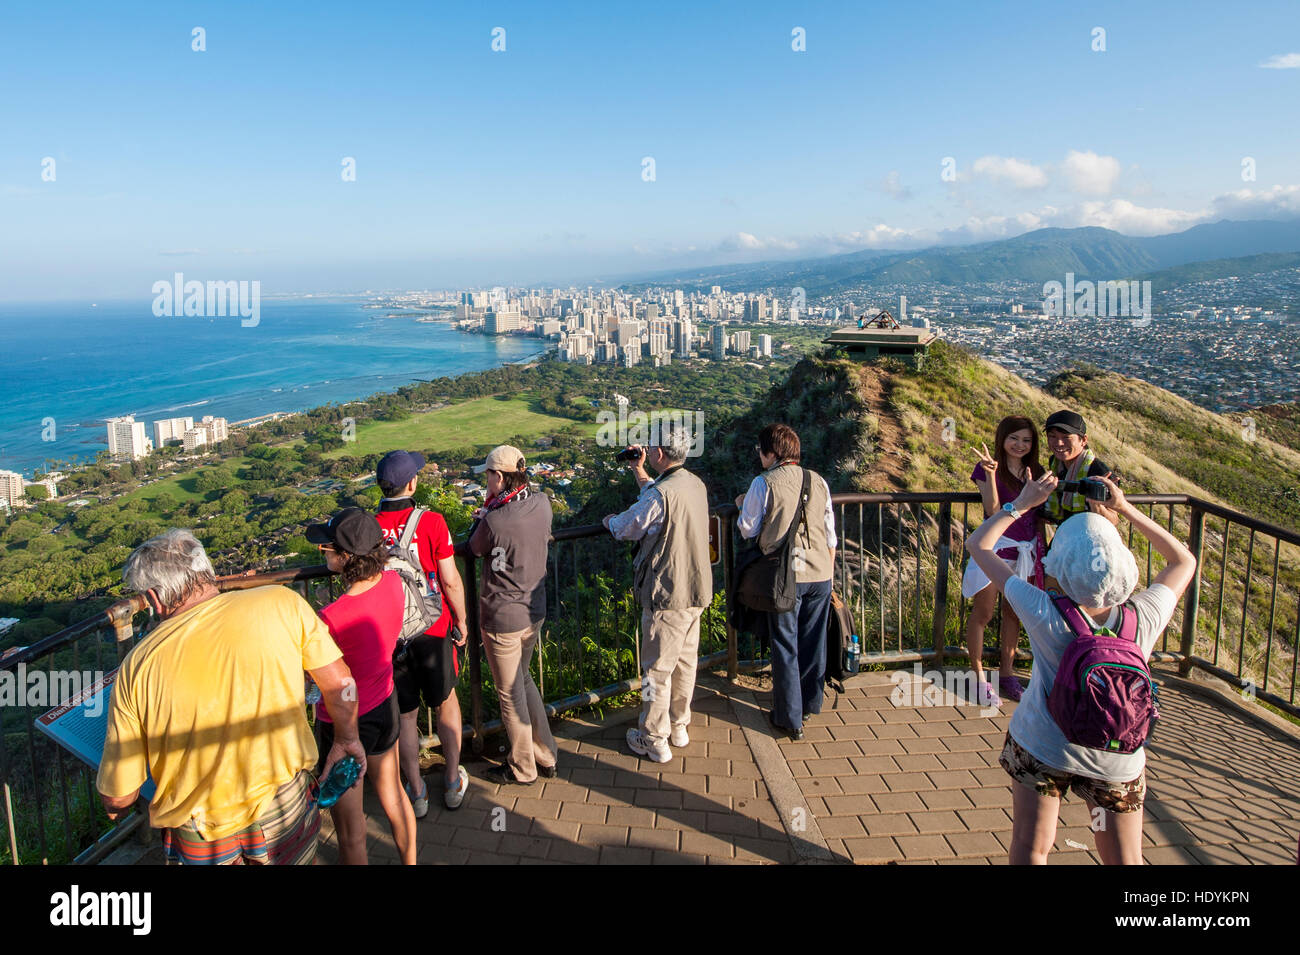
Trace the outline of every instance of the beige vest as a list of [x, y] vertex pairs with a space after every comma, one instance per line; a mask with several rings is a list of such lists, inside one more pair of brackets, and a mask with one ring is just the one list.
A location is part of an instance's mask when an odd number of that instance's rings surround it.
[[[792, 544], [797, 583], [821, 582], [832, 579], [833, 571], [824, 520], [827, 498], [823, 482], [815, 472], [810, 472], [811, 477], [804, 525], [796, 534]], [[766, 553], [778, 547], [797, 513], [802, 482], [802, 468], [792, 464], [772, 468], [763, 474], [768, 490], [767, 506], [758, 541], [760, 548]]]
[[699, 479], [682, 467], [655, 481], [654, 486], [664, 501], [665, 517], [658, 532], [647, 536], [641, 541], [634, 563], [636, 594], [643, 608], [654, 610], [673, 610], [708, 607], [712, 600], [712, 572], [709, 559], [708, 534], [709, 519], [706, 487]]

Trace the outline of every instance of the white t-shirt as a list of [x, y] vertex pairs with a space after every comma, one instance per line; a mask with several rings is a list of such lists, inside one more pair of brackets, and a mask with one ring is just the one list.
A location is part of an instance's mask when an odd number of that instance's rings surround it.
[[[1034, 659], [1032, 679], [1009, 723], [1009, 732], [1018, 744], [1036, 758], [1054, 769], [1107, 781], [1126, 782], [1137, 778], [1145, 767], [1145, 746], [1130, 754], [1117, 754], [1070, 744], [1049, 712], [1047, 703], [1064, 651], [1075, 637], [1047, 594], [1025, 581], [1013, 576], [1005, 583], [1004, 594], [1028, 633]], [[1177, 604], [1177, 595], [1165, 585], [1155, 584], [1129, 598], [1138, 613], [1137, 640], [1144, 658], [1148, 658], [1172, 617]], [[1119, 608], [1115, 607], [1103, 625], [1116, 631], [1119, 621]]]

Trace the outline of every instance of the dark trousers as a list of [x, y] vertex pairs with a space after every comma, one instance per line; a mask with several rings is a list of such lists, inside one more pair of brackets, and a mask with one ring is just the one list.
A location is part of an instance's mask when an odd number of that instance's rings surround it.
[[830, 608], [831, 580], [797, 584], [795, 608], [787, 613], [767, 613], [768, 635], [772, 654], [773, 711], [776, 722], [787, 729], [801, 729], [805, 716], [818, 714], [821, 710], [826, 666], [826, 631]]

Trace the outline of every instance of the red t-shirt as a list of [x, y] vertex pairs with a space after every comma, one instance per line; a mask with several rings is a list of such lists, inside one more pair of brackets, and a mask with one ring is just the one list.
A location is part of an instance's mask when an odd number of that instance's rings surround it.
[[[419, 554], [421, 567], [427, 575], [430, 587], [441, 596], [443, 609], [439, 619], [425, 634], [432, 636], [445, 637], [450, 632], [451, 615], [437, 575], [437, 561], [454, 556], [454, 550], [450, 532], [443, 517], [435, 511], [427, 511], [422, 517], [413, 540]], [[395, 545], [402, 535], [408, 518], [414, 509], [412, 505], [385, 510], [382, 504], [376, 518], [384, 534], [385, 543], [389, 546]]]
[[[365, 714], [388, 698], [394, 688], [392, 656], [403, 625], [405, 593], [400, 577], [395, 571], [384, 571], [379, 583], [359, 595], [344, 595], [323, 608], [319, 612], [339, 648], [357, 686], [358, 715]], [[322, 704], [317, 704], [317, 718], [330, 721], [328, 713]]]

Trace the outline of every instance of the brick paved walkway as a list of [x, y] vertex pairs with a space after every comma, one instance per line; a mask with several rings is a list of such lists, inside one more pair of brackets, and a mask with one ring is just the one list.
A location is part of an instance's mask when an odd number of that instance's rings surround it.
[[[609, 863], [704, 864], [820, 862], [1005, 864], [1011, 827], [1009, 779], [997, 763], [1012, 705], [992, 716], [949, 695], [937, 706], [894, 705], [895, 676], [870, 672], [853, 679], [844, 697], [829, 696], [823, 713], [807, 723], [804, 741], [773, 741], [763, 714], [767, 695], [705, 678], [697, 692], [690, 744], [662, 766], [630, 755], [622, 738], [636, 711], [622, 711], [599, 726], [566, 720], [554, 724], [561, 751], [560, 776], [528, 787], [491, 785], [480, 777], [488, 762], [468, 762], [472, 789], [459, 811], [442, 811], [438, 772], [430, 776], [431, 810], [419, 824], [419, 863]], [[1165, 680], [1161, 695], [1162, 718], [1149, 749], [1144, 855], [1148, 863], [1295, 863], [1300, 821], [1300, 737], [1293, 726], [1262, 725], [1178, 681]], [[1097, 864], [1086, 806], [1074, 796], [1063, 803], [1053, 864]], [[372, 795], [366, 795], [372, 863], [396, 861], [385, 818]], [[324, 862], [335, 860], [331, 834], [320, 851]], [[909, 671], [897, 677], [909, 689], [915, 679]]]

